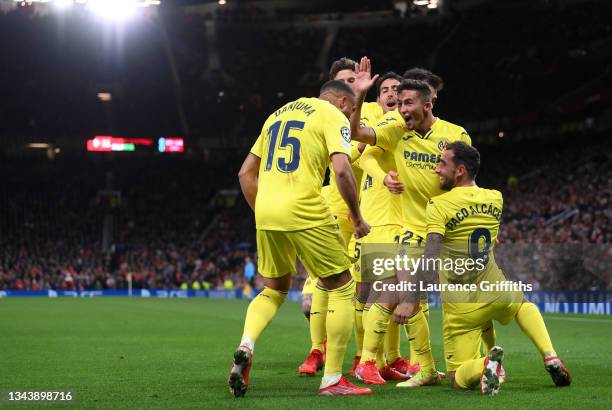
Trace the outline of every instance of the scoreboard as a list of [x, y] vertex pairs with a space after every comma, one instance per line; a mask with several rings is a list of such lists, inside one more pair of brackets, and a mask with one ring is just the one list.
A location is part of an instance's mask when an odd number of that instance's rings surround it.
[[184, 142], [183, 138], [166, 138], [162, 137], [158, 139], [158, 148], [159, 152], [180, 152], [180, 153], [184, 152]]
[[[87, 140], [85, 149], [89, 152], [120, 152], [143, 151], [154, 151], [154, 138], [134, 138], [107, 136], [96, 136], [92, 139]], [[159, 152], [164, 153], [183, 153], [185, 148], [184, 138], [180, 137], [159, 137], [157, 140], [157, 147]]]

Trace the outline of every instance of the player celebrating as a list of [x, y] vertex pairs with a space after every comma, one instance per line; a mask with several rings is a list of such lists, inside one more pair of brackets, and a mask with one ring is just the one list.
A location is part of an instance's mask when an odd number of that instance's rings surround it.
[[320, 284], [328, 294], [326, 330], [328, 341], [327, 358], [319, 393], [323, 395], [350, 395], [371, 394], [371, 390], [352, 385], [341, 375], [344, 355], [353, 324], [353, 307], [354, 283], [348, 270], [351, 264], [345, 245], [320, 192], [326, 169], [331, 160], [337, 185], [350, 210], [356, 237], [367, 235], [370, 228], [363, 218], [359, 209], [357, 188], [350, 166], [350, 131], [346, 117], [354, 110], [355, 96], [351, 88], [339, 81], [328, 81], [321, 89], [319, 98], [302, 98], [284, 105], [268, 117], [256, 142], [242, 165], [239, 175], [242, 192], [255, 213], [259, 259], [259, 270], [264, 279], [265, 288], [248, 306], [241, 343], [235, 353], [228, 380], [230, 391], [237, 397], [244, 395], [249, 385], [249, 375], [255, 342], [274, 317], [286, 297], [295, 268], [295, 262], [298, 257], [309, 272], [317, 276]]
[[[395, 236], [399, 235], [401, 226], [401, 211], [399, 197], [388, 192], [385, 186], [364, 173], [361, 183], [360, 206], [364, 216], [372, 226], [370, 234], [358, 241], [352, 240], [349, 247], [359, 261], [355, 264], [353, 276], [355, 281], [359, 284], [355, 302], [355, 341], [357, 354], [354, 359], [354, 364], [350, 374], [354, 377], [356, 368], [360, 361], [364, 334], [363, 319], [370, 307], [366, 302], [369, 294], [369, 283], [362, 283], [360, 257], [363, 257], [363, 244], [378, 244], [392, 243]], [[377, 353], [377, 367], [384, 379], [399, 380], [404, 380], [414, 372], [407, 361], [400, 356], [400, 336], [399, 325], [390, 322], [385, 342], [386, 362], [381, 348]], [[376, 83], [377, 99], [378, 104], [384, 114], [397, 109], [397, 87], [400, 83], [402, 77], [392, 71], [378, 78]], [[384, 170], [389, 171], [396, 169], [393, 153], [385, 152], [381, 157], [381, 163]], [[360, 121], [362, 126], [373, 126], [385, 116], [375, 118], [362, 115]]]
[[[424, 81], [429, 85], [432, 93], [432, 103], [434, 106], [437, 101], [439, 92], [443, 89], [444, 83], [441, 77], [422, 67], [414, 67], [405, 71], [403, 75], [403, 79], [411, 79]], [[482, 336], [484, 352], [488, 352], [495, 344], [495, 340], [496, 340], [494, 327], [492, 323], [483, 330]], [[425, 293], [421, 302], [421, 310], [422, 308], [427, 319], [428, 317], [429, 307], [427, 301], [427, 297]], [[414, 352], [412, 352], [410, 356], [414, 356]]]
[[[447, 368], [453, 387], [466, 389], [473, 388], [480, 382], [480, 388], [483, 394], [494, 395], [499, 392], [501, 381], [501, 364], [503, 357], [503, 348], [496, 346], [490, 349], [486, 357], [480, 357], [480, 335], [493, 319], [504, 325], [514, 319], [525, 334], [531, 339], [543, 358], [545, 367], [557, 386], [569, 386], [572, 379], [563, 362], [558, 358], [539, 310], [533, 303], [525, 301], [522, 291], [486, 291], [480, 285], [486, 283], [491, 284], [508, 283], [494, 260], [493, 249], [499, 230], [503, 204], [502, 194], [498, 191], [480, 188], [474, 183], [480, 164], [480, 155], [476, 149], [463, 142], [455, 142], [447, 145], [440, 162], [436, 167], [440, 188], [448, 192], [430, 199], [426, 209], [427, 236], [424, 259], [434, 261], [444, 255], [457, 259], [481, 261], [485, 266], [467, 272], [455, 270], [440, 270], [440, 284], [477, 284], [476, 291], [466, 293], [442, 291], [444, 348]], [[435, 264], [429, 264], [431, 270], [435, 273]]]
[[[432, 91], [426, 82], [415, 80], [405, 80], [398, 86], [398, 111], [393, 111], [386, 121], [376, 127], [359, 127], [360, 103], [374, 80], [367, 69], [357, 73], [355, 85], [359, 92], [356, 110], [351, 119], [351, 128], [355, 140], [377, 146], [394, 154], [400, 178], [406, 185], [396, 180], [397, 174], [392, 172], [385, 173], [378, 163], [379, 150], [366, 149], [361, 159], [361, 166], [377, 181], [384, 184], [391, 191], [400, 194], [403, 230], [397, 241], [416, 249], [422, 248], [425, 237], [425, 209], [429, 198], [441, 193], [434, 171], [443, 149], [448, 142], [460, 140], [472, 142], [464, 128], [435, 117], [432, 111]], [[402, 387], [415, 387], [438, 383], [439, 376], [435, 369], [431, 352], [427, 319], [417, 303], [405, 303], [398, 306], [397, 301], [389, 300], [373, 304], [365, 321], [364, 347], [356, 375], [368, 384], [384, 384], [376, 366], [376, 354], [381, 345], [392, 313], [410, 316], [407, 330], [415, 358], [411, 357], [411, 362], [418, 362], [421, 370], [407, 382], [401, 383]], [[398, 279], [393, 275], [381, 278], [386, 282], [395, 283]], [[367, 68], [369, 61], [365, 58], [364, 64]]]
[[[306, 359], [298, 368], [298, 372], [303, 375], [313, 375], [323, 366], [324, 358], [324, 346], [328, 297], [328, 293], [323, 289], [317, 286], [317, 279], [310, 274], [302, 290], [303, 306], [309, 308], [308, 313], [311, 342], [311, 349]], [[325, 197], [332, 214], [338, 225], [341, 235], [348, 247], [353, 235], [353, 225], [349, 219], [349, 210], [338, 189], [335, 182], [333, 167], [330, 167], [330, 184], [324, 187]], [[342, 57], [332, 63], [329, 73], [329, 79], [343, 82], [352, 88], [356, 78], [355, 73], [356, 62], [346, 57]], [[351, 141], [351, 165], [362, 155], [363, 147], [359, 148], [358, 143]], [[375, 103], [365, 103], [371, 115], [376, 115], [380, 107]], [[361, 181], [362, 171], [359, 167], [353, 165], [352, 170], [358, 183]], [[360, 292], [360, 284], [356, 282], [356, 292]], [[373, 104], [377, 109], [371, 108]], [[356, 314], [361, 313], [360, 309]]]

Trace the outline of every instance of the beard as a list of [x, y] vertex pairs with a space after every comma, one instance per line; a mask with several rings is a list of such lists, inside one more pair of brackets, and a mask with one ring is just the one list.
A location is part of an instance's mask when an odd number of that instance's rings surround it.
[[449, 191], [456, 185], [456, 181], [454, 176], [448, 176], [450, 177], [446, 177], [441, 180], [440, 181], [440, 189], [444, 191]]

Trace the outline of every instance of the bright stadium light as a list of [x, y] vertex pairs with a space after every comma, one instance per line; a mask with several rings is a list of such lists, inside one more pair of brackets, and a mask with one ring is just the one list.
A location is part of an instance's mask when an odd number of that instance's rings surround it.
[[226, 0], [218, 0], [218, 4], [220, 5], [224, 5], [226, 4]]
[[105, 19], [121, 21], [129, 18], [135, 13], [137, 6], [137, 2], [134, 0], [93, 0], [88, 3], [91, 9]]
[[64, 9], [69, 7], [72, 6], [73, 2], [73, 0], [55, 0], [53, 3], [56, 8], [60, 9]]

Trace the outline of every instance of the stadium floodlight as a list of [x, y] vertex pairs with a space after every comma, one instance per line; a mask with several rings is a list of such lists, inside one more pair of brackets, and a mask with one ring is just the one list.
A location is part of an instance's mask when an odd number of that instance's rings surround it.
[[137, 7], [137, 2], [134, 0], [93, 0], [88, 3], [91, 9], [102, 17], [110, 20], [121, 21], [125, 20], [134, 15]]
[[226, 0], [218, 0], [218, 4], [220, 5], [224, 5], [226, 4]]
[[73, 3], [73, 0], [55, 0], [53, 3], [53, 4], [56, 8], [63, 9], [70, 7]]

